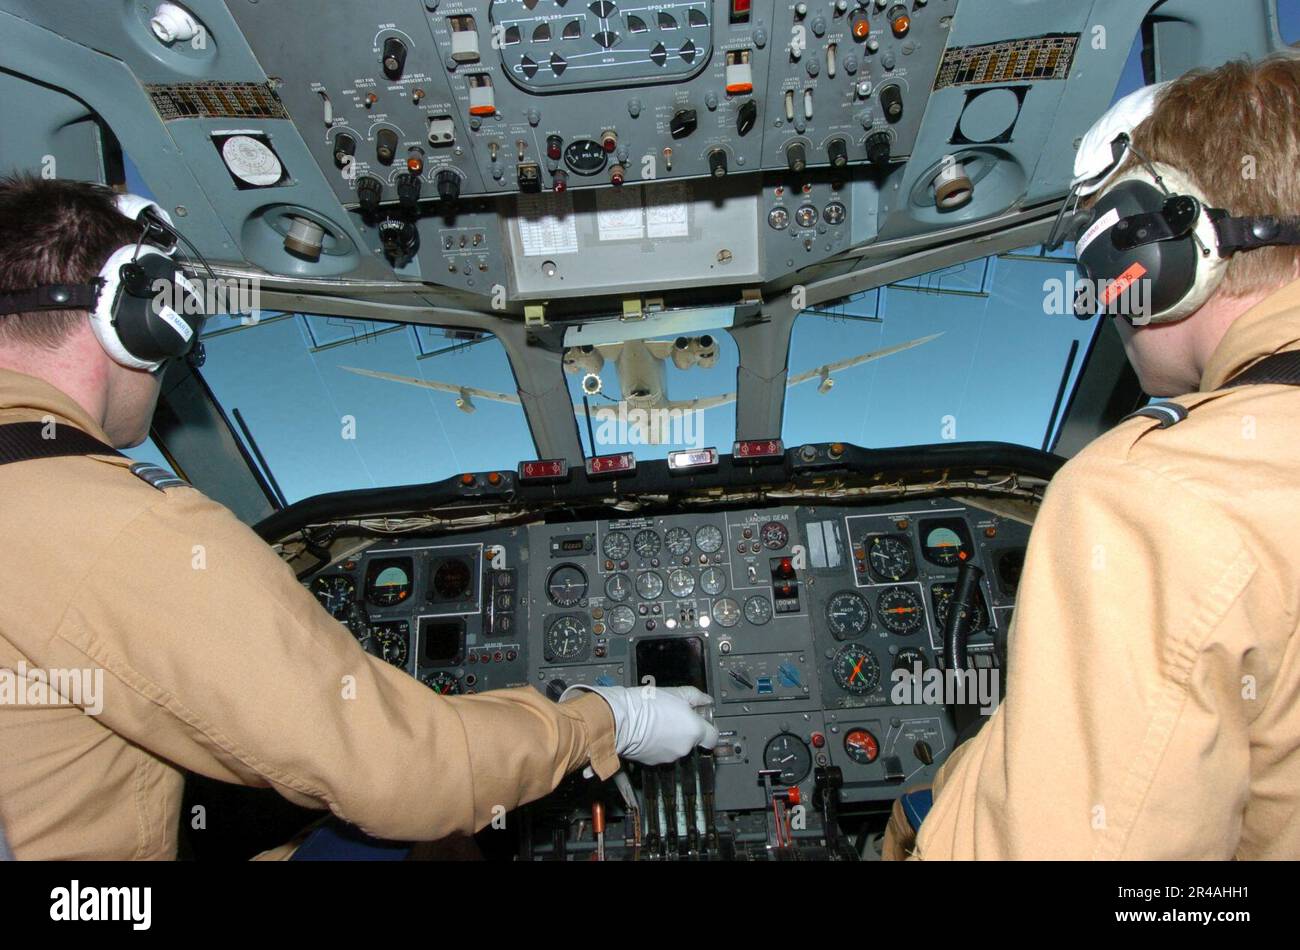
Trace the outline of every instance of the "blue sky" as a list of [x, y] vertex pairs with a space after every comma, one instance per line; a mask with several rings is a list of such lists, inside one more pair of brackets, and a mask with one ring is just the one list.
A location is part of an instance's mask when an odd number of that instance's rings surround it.
[[[521, 408], [479, 400], [472, 415], [458, 410], [451, 395], [349, 374], [341, 366], [354, 366], [510, 392], [516, 389], [502, 347], [493, 337], [464, 348], [430, 328], [393, 327], [334, 318], [265, 314], [262, 324], [229, 332], [230, 321], [212, 321], [207, 334], [208, 361], [202, 372], [229, 413], [238, 408], [289, 501], [332, 490], [424, 482], [462, 472], [508, 468], [535, 453]], [[782, 436], [789, 446], [808, 441], [843, 440], [870, 447], [958, 440], [1002, 440], [1040, 447], [1072, 340], [1085, 349], [1094, 323], [1043, 313], [1044, 281], [1065, 278], [1072, 267], [1067, 261], [1019, 260], [1014, 255], [977, 261], [863, 294], [834, 308], [832, 315], [802, 314], [796, 323], [789, 364], [791, 373], [935, 332], [944, 336], [924, 346], [838, 374], [833, 390], [822, 395], [813, 381], [788, 392]], [[719, 331], [719, 364], [710, 370], [668, 368], [668, 393], [676, 399], [734, 390], [737, 354], [729, 336]], [[734, 438], [734, 406], [704, 413], [703, 442], [728, 451]], [[1300, 0], [1280, 0], [1284, 37], [1293, 42], [1300, 31]], [[1132, 55], [1116, 93], [1117, 97], [1141, 85], [1140, 65]], [[660, 457], [673, 446], [633, 446], [640, 457]], [[602, 373], [608, 391], [617, 391], [617, 374], [608, 363]], [[157, 461], [157, 452], [148, 444], [134, 454]], [[576, 375], [568, 380], [576, 402], [581, 402]], [[128, 183], [143, 190], [131, 169]]]

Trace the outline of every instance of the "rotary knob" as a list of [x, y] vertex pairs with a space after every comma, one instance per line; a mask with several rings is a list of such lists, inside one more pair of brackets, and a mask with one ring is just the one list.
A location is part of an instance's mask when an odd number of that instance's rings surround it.
[[436, 186], [439, 198], [443, 201], [455, 201], [460, 197], [461, 179], [457, 173], [448, 169], [444, 169], [437, 174], [436, 181]]
[[380, 180], [371, 176], [366, 176], [357, 181], [357, 195], [360, 206], [363, 212], [371, 212], [377, 209], [381, 200], [384, 186]]
[[886, 132], [880, 131], [871, 134], [866, 140], [866, 148], [868, 161], [873, 165], [882, 166], [889, 164], [891, 153], [891, 144], [889, 136]]
[[797, 173], [801, 173], [805, 170], [807, 163], [806, 147], [801, 143], [795, 142], [788, 146], [786, 150], [786, 155], [787, 165], [790, 171]]
[[838, 169], [846, 167], [848, 163], [848, 155], [847, 146], [845, 140], [840, 138], [836, 138], [831, 141], [828, 146], [828, 155], [831, 167]]

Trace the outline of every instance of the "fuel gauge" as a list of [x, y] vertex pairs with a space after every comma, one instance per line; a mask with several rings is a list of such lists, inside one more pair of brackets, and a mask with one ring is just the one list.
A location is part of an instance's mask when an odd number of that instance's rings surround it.
[[845, 751], [851, 759], [859, 764], [867, 765], [873, 763], [879, 755], [879, 743], [875, 736], [868, 730], [864, 728], [853, 728], [845, 735], [844, 742]]

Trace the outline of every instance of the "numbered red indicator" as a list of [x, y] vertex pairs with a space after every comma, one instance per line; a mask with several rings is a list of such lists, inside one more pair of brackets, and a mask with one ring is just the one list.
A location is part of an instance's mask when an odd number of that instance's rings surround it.
[[751, 462], [777, 461], [784, 458], [784, 446], [781, 439], [769, 439], [767, 440], [744, 440], [735, 442], [733, 446], [733, 458]]
[[534, 460], [519, 463], [518, 476], [521, 482], [532, 483], [566, 480], [570, 471], [566, 461], [561, 459], [550, 459], [546, 460]]
[[636, 465], [635, 457], [632, 452], [601, 456], [595, 456], [586, 460], [586, 470], [589, 477], [606, 477], [635, 472]]

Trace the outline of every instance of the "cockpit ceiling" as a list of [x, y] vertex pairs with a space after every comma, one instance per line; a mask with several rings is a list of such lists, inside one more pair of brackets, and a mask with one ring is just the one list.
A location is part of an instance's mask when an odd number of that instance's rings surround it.
[[[272, 291], [538, 320], [623, 315], [624, 308], [751, 304], [788, 290], [1050, 215], [1067, 179], [1077, 138], [1108, 104], [1149, 5], [1113, 0], [993, 4], [954, 0], [840, 0], [821, 4], [682, 0], [656, 6], [654, 17], [609, 2], [569, 8], [552, 0], [437, 3], [397, 0], [367, 4], [189, 2], [160, 28], [156, 5], [7, 1], [0, 16], [7, 39], [0, 83], [25, 114], [0, 149], [0, 166], [30, 167], [30, 154], [45, 154], [59, 176], [118, 180], [117, 147], [146, 187], [175, 212], [207, 258], [234, 273], [263, 276]], [[1223, 58], [1279, 43], [1262, 28], [1267, 0], [1255, 18], [1186, 1], [1162, 5], [1224, 46]]]

